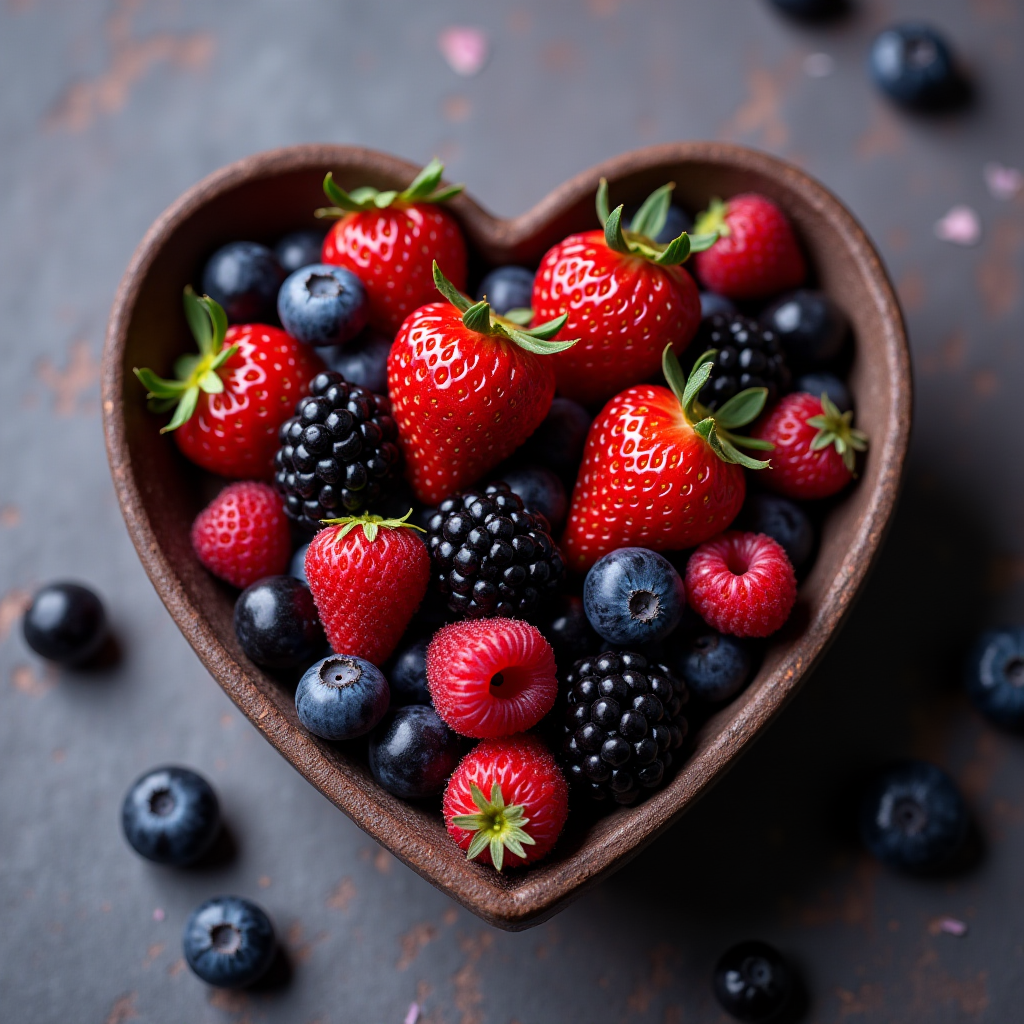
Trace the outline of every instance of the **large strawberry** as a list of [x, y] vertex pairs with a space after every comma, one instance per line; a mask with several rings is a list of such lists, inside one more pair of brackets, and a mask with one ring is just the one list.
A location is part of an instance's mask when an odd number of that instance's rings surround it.
[[174, 365], [176, 379], [163, 379], [147, 368], [133, 370], [147, 390], [151, 412], [176, 411], [161, 433], [173, 431], [178, 447], [187, 458], [211, 472], [230, 478], [269, 478], [278, 444], [278, 429], [324, 364], [312, 349], [275, 327], [259, 324], [229, 326], [223, 308], [207, 296], [197, 297], [189, 286], [183, 295], [186, 317], [199, 348], [199, 353], [180, 356]]
[[632, 220], [630, 230], [622, 230], [622, 205], [608, 213], [608, 184], [603, 178], [597, 193], [597, 212], [604, 229], [571, 235], [548, 251], [542, 260], [535, 279], [532, 302], [537, 322], [568, 314], [560, 336], [578, 338], [580, 343], [553, 359], [559, 394], [585, 404], [603, 402], [626, 386], [642, 381], [657, 373], [666, 344], [680, 354], [696, 332], [701, 318], [699, 294], [691, 276], [680, 266], [690, 254], [713, 243], [715, 236], [690, 236], [685, 232], [666, 245], [652, 241], [665, 224], [673, 184], [667, 184], [650, 195]]
[[697, 400], [710, 375], [714, 349], [701, 355], [687, 381], [671, 348], [666, 346], [662, 366], [670, 388], [640, 384], [624, 391], [607, 404], [591, 426], [562, 544], [569, 567], [583, 572], [602, 556], [620, 547], [635, 546], [658, 550], [691, 548], [727, 528], [740, 510], [746, 493], [742, 467], [761, 469], [769, 465], [739, 452], [737, 444], [766, 451], [772, 445], [731, 433], [756, 418], [765, 403], [767, 388], [752, 388], [739, 393], [711, 414]]
[[347, 193], [334, 182], [331, 172], [326, 177], [323, 190], [334, 206], [316, 211], [318, 217], [340, 217], [325, 238], [322, 250], [323, 262], [348, 267], [362, 282], [369, 298], [369, 322], [372, 327], [391, 336], [410, 313], [435, 298], [431, 262], [436, 261], [460, 290], [466, 287], [466, 247], [457, 221], [439, 205], [461, 192], [462, 185], [440, 187], [444, 165], [434, 158], [403, 192], [381, 191], [365, 186]]
[[528, 329], [493, 314], [486, 300], [473, 304], [446, 279], [435, 262], [433, 271], [436, 287], [448, 301], [425, 304], [404, 321], [392, 345], [388, 361], [389, 394], [410, 481], [418, 500], [434, 505], [448, 495], [470, 485], [514, 452], [538, 427], [548, 412], [556, 388], [550, 355], [568, 349], [574, 342], [549, 340], [564, 325], [565, 317]]

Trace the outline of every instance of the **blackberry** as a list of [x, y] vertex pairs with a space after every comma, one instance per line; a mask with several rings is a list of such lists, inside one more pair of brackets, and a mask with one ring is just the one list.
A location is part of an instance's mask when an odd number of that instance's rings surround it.
[[346, 382], [338, 372], [320, 372], [310, 385], [310, 394], [297, 402], [295, 416], [283, 423], [278, 434], [281, 446], [274, 458], [275, 486], [284, 497], [287, 516], [315, 530], [320, 528], [321, 520], [359, 512], [383, 497], [399, 479], [400, 452], [396, 443], [398, 435], [387, 398]]
[[709, 349], [717, 350], [709, 380], [700, 393], [699, 400], [709, 411], [713, 411], [741, 391], [754, 387], [765, 387], [769, 390], [766, 405], [770, 405], [789, 390], [791, 378], [778, 338], [774, 331], [761, 326], [755, 321], [736, 313], [715, 313], [704, 318], [690, 351], [698, 355]]
[[688, 697], [686, 686], [664, 665], [649, 666], [644, 656], [630, 652], [609, 652], [578, 660], [565, 678], [567, 690], [561, 755], [574, 788], [600, 803], [633, 804], [647, 791], [658, 789], [664, 784], [689, 727], [680, 710]]
[[467, 619], [500, 616], [528, 618], [538, 609], [544, 599], [557, 591], [566, 573], [561, 555], [549, 533], [549, 525], [542, 514], [526, 512], [522, 501], [505, 483], [489, 484], [484, 491], [470, 490], [445, 499], [427, 522], [429, 546], [437, 584], [448, 597], [448, 608]]

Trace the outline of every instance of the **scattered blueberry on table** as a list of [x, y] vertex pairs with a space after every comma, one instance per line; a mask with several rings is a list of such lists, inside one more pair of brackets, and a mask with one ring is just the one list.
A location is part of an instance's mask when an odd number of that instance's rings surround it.
[[183, 950], [186, 961], [194, 973], [206, 983], [216, 987], [241, 988], [253, 984], [266, 974], [274, 960], [277, 948], [273, 925], [265, 911], [255, 903], [238, 896], [220, 896], [205, 901], [192, 912], [185, 926], [183, 934]]
[[888, 27], [877, 35], [871, 46], [868, 64], [871, 75], [876, 84], [890, 99], [908, 108], [923, 110], [936, 110], [955, 104], [964, 97], [965, 83], [958, 70], [951, 48], [942, 34], [930, 25], [914, 22], [907, 22]]
[[996, 725], [1015, 730], [1024, 729], [1024, 627], [1014, 626], [988, 630], [978, 638], [967, 660], [965, 675], [967, 693], [977, 708]]
[[714, 970], [713, 987], [718, 1002], [731, 1017], [747, 1024], [767, 1024], [778, 1017], [786, 1008], [794, 994], [795, 982], [792, 970], [778, 951], [766, 943], [757, 941], [747, 941], [732, 947], [721, 956]]
[[28, 645], [37, 654], [47, 660], [70, 666], [79, 666], [86, 663], [100, 651], [108, 635], [106, 614], [102, 602], [92, 590], [76, 583], [58, 582], [43, 587], [37, 591], [23, 617], [23, 634]]

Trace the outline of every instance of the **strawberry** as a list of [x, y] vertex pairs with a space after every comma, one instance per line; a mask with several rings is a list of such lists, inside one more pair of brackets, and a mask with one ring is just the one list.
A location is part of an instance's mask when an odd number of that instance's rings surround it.
[[175, 363], [176, 380], [161, 379], [150, 368], [133, 370], [146, 389], [151, 411], [164, 413], [175, 407], [172, 419], [160, 432], [173, 432], [179, 449], [188, 459], [211, 472], [230, 478], [270, 478], [278, 442], [278, 428], [290, 415], [295, 402], [303, 395], [309, 382], [324, 366], [314, 351], [275, 327], [257, 324], [228, 326], [223, 308], [207, 296], [198, 298], [189, 286], [183, 293], [186, 317], [199, 347], [199, 355], [182, 355]]
[[852, 412], [841, 413], [826, 393], [819, 399], [806, 392], [797, 392], [785, 396], [755, 426], [751, 435], [774, 445], [771, 466], [763, 475], [764, 483], [771, 489], [788, 497], [800, 499], [824, 498], [836, 494], [850, 482], [854, 473], [856, 452], [867, 450], [868, 435], [852, 427]]
[[767, 388], [751, 388], [733, 397], [711, 414], [700, 404], [697, 397], [709, 378], [716, 351], [710, 349], [698, 359], [687, 381], [670, 346], [665, 347], [662, 367], [670, 388], [647, 384], [631, 387], [611, 400], [594, 421], [590, 429], [562, 543], [569, 568], [585, 572], [602, 556], [620, 547], [644, 547], [655, 550], [691, 548], [727, 528], [739, 512], [746, 494], [742, 467], [761, 469], [768, 465], [739, 452], [737, 445], [766, 450], [770, 445], [731, 432], [755, 419], [765, 403]]
[[528, 329], [492, 313], [486, 300], [473, 304], [447, 280], [435, 262], [433, 270], [436, 287], [448, 301], [426, 304], [407, 317], [394, 340], [388, 360], [388, 381], [393, 416], [399, 427], [399, 440], [406, 459], [407, 475], [418, 500], [434, 505], [453, 492], [466, 488], [510, 455], [536, 430], [548, 412], [556, 387], [549, 355], [570, 348], [572, 341], [547, 341], [564, 325], [565, 317]]
[[463, 759], [449, 780], [443, 799], [443, 814], [448, 832], [461, 849], [466, 850], [467, 858], [490, 864], [500, 872], [505, 864], [516, 868], [540, 859], [550, 851], [562, 830], [568, 814], [568, 786], [553, 757], [541, 740], [527, 733], [482, 742]]
[[376, 665], [382, 664], [395, 648], [426, 593], [430, 574], [430, 559], [423, 541], [412, 531], [420, 529], [407, 521], [412, 510], [401, 519], [384, 519], [373, 514], [325, 520], [328, 528], [317, 533], [307, 550], [304, 563], [307, 580], [331, 646], [336, 653], [361, 658]]
[[603, 229], [572, 235], [545, 253], [535, 278], [532, 302], [537, 321], [550, 320], [565, 312], [567, 320], [559, 336], [580, 338], [578, 345], [553, 359], [559, 394], [585, 404], [603, 402], [626, 386], [645, 380], [657, 372], [666, 344], [680, 354], [695, 334], [702, 316], [697, 288], [689, 274], [680, 266], [689, 254], [713, 243], [715, 235], [691, 237], [685, 232], [666, 245], [652, 241], [664, 225], [674, 184], [667, 184], [651, 194], [636, 214], [628, 231], [622, 230], [622, 205], [608, 213], [608, 184], [603, 178], [597, 193], [596, 209]]
[[696, 274], [706, 289], [733, 299], [757, 299], [800, 286], [806, 277], [806, 264], [789, 222], [783, 212], [767, 198], [754, 192], [736, 196], [724, 203], [718, 198], [712, 200], [707, 210], [697, 218], [696, 230], [705, 233], [717, 232], [718, 240], [695, 258]]
[[379, 191], [369, 187], [358, 188], [349, 193], [339, 187], [328, 172], [323, 190], [334, 206], [316, 211], [317, 217], [340, 217], [325, 238], [322, 250], [322, 262], [347, 267], [362, 281], [369, 300], [369, 321], [372, 328], [391, 336], [410, 313], [434, 299], [432, 261], [436, 261], [461, 290], [466, 284], [466, 247], [457, 221], [439, 205], [462, 191], [462, 185], [439, 187], [444, 165], [434, 158], [403, 192]]

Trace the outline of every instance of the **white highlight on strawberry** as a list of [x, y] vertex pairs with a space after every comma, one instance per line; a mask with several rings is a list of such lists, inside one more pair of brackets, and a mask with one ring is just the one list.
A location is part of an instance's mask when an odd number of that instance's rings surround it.
[[487, 35], [482, 29], [466, 26], [452, 26], [439, 33], [438, 46], [447, 63], [456, 74], [465, 77], [472, 77], [479, 73], [486, 63], [489, 55], [489, 40]]

